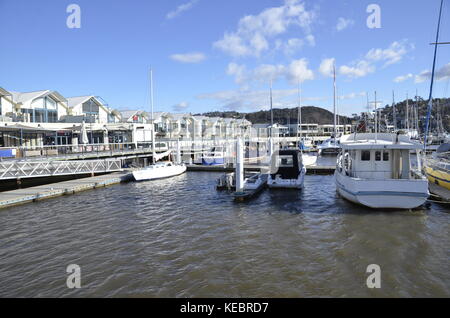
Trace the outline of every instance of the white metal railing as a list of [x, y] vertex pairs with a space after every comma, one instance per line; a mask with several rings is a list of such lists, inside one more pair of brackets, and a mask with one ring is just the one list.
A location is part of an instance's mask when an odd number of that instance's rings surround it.
[[67, 161], [36, 161], [32, 162], [28, 161], [20, 161], [0, 162], [0, 180], [30, 178], [34, 177], [57, 176], [79, 174], [102, 173], [122, 171], [122, 163], [120, 159], [108, 159], [106, 160], [89, 160]]

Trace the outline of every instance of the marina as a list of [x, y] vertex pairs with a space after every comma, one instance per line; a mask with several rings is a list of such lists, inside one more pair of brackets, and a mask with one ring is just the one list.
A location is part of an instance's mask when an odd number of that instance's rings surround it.
[[[24, 5], [12, 0], [0, 1], [0, 33], [8, 49], [0, 51], [0, 298], [174, 298], [187, 304], [169, 311], [168, 300], [162, 302], [164, 312], [197, 313], [255, 312], [260, 298], [274, 315], [271, 298], [450, 298], [450, 66], [448, 55], [449, 0], [410, 3], [404, 0], [365, 4], [360, 1], [250, 0], [234, 5], [194, 0], [121, 2], [107, 7], [92, 0], [68, 5], [37, 1]], [[233, 299], [219, 307], [203, 298]], [[294, 301], [294, 311], [304, 308]]]

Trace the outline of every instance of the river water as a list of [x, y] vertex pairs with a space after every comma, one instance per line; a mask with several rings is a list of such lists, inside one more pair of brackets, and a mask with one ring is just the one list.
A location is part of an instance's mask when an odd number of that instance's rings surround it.
[[[266, 191], [252, 201], [245, 203], [234, 203], [229, 193], [215, 191], [215, 182], [220, 173], [189, 172], [175, 178], [151, 182], [129, 183], [7, 209], [0, 211], [0, 297], [7, 297], [261, 297], [410, 297], [450, 296], [450, 215], [447, 206], [432, 204], [426, 208], [410, 211], [373, 211], [350, 203], [337, 196], [333, 176], [306, 176], [304, 191]], [[381, 267], [381, 289], [370, 289], [366, 286], [367, 268], [372, 263]], [[66, 268], [71, 263], [81, 267], [81, 289], [68, 289]]]

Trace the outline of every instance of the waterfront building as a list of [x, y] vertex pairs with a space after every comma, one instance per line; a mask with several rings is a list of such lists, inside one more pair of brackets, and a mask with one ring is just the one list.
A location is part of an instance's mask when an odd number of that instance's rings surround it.
[[66, 118], [65, 122], [80, 122], [85, 121], [85, 123], [99, 123], [104, 124], [109, 123], [111, 119], [110, 116], [111, 112], [103, 102], [98, 97], [90, 95], [91, 96], [84, 96], [67, 98], [68, 104], [71, 111], [71, 115], [70, 118]]
[[125, 111], [120, 111], [123, 124], [124, 123], [141, 123], [139, 124], [149, 123], [150, 117], [145, 111], [135, 110], [129, 110]]
[[69, 108], [66, 99], [56, 91], [48, 90], [41, 90], [43, 91], [28, 92], [24, 93], [20, 92], [11, 92], [13, 105], [13, 121], [28, 123], [56, 123], [63, 117], [69, 114]]

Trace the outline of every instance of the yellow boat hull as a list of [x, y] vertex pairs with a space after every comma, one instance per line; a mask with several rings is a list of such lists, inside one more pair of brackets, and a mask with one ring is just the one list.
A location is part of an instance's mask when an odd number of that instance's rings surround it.
[[426, 174], [429, 181], [433, 183], [449, 190], [450, 190], [450, 172], [438, 169], [431, 167], [425, 167]]

